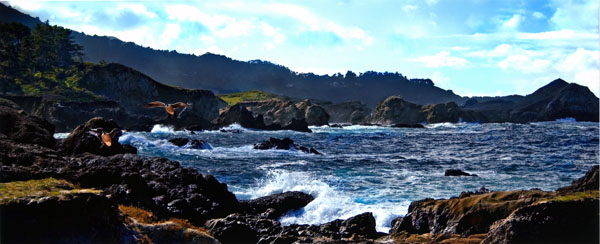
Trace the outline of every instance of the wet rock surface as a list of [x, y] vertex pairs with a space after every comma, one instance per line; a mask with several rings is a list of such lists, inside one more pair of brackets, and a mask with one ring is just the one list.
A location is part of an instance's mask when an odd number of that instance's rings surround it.
[[294, 141], [289, 138], [279, 139], [271, 137], [269, 140], [264, 142], [260, 143], [254, 145], [254, 149], [263, 150], [273, 149], [284, 150], [296, 150], [301, 151], [305, 153], [320, 154], [316, 149], [298, 145], [295, 144]]
[[203, 140], [184, 138], [174, 138], [167, 140], [171, 143], [179, 147], [184, 147], [194, 149], [207, 149], [209, 150], [213, 148], [210, 144]]
[[68, 137], [61, 141], [57, 145], [57, 150], [63, 154], [73, 155], [85, 153], [90, 153], [98, 155], [107, 156], [129, 153], [133, 154], [137, 154], [137, 149], [129, 145], [124, 145], [120, 144], [117, 137], [112, 138], [110, 147], [102, 142], [101, 134], [111, 132], [114, 128], [120, 131], [120, 127], [114, 120], [106, 120], [100, 117], [95, 117], [86, 122], [84, 125], [77, 126], [68, 136]]
[[449, 169], [445, 171], [444, 176], [472, 176], [476, 177], [479, 175], [473, 174], [471, 174], [463, 171], [459, 169]]
[[272, 219], [276, 219], [288, 212], [294, 210], [299, 210], [315, 199], [312, 195], [301, 192], [285, 192], [250, 200], [240, 201], [240, 204], [243, 211], [248, 214], [259, 215], [266, 218]]
[[0, 134], [4, 135], [9, 139], [22, 143], [29, 143], [36, 144], [47, 147], [54, 147], [55, 141], [53, 136], [54, 132], [54, 126], [45, 120], [38, 118], [39, 117], [29, 115], [15, 103], [6, 99], [0, 98]]

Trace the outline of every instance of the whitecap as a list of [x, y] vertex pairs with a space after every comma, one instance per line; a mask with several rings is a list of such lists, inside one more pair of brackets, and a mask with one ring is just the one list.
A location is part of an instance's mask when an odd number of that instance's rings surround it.
[[151, 133], [174, 133], [175, 131], [173, 127], [172, 126], [168, 126], [160, 124], [155, 124], [150, 132]]
[[67, 138], [70, 133], [56, 133], [52, 135], [54, 136], [53, 137], [56, 139], [63, 139]]

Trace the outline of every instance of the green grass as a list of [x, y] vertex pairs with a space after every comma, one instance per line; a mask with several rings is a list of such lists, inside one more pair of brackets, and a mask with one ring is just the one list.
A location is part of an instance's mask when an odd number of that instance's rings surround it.
[[249, 101], [257, 101], [269, 99], [274, 98], [281, 98], [280, 96], [270, 93], [262, 91], [256, 90], [252, 90], [248, 91], [229, 94], [225, 94], [217, 95], [223, 100], [230, 106], [234, 105], [240, 102]]
[[74, 185], [64, 180], [49, 178], [39, 180], [17, 181], [4, 183], [0, 183], [0, 204], [5, 204], [23, 199], [39, 198], [46, 197], [58, 197], [69, 194], [88, 193], [93, 193], [97, 194], [101, 191], [93, 189], [79, 189]]
[[598, 198], [600, 194], [599, 190], [594, 190], [596, 191], [592, 191], [578, 192], [566, 195], [557, 196], [553, 198], [548, 199], [548, 201], [573, 201], [591, 198]]

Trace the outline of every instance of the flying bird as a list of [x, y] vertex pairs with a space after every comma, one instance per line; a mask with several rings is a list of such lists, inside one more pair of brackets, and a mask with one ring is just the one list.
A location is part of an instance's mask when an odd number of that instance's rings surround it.
[[97, 129], [92, 129], [88, 132], [93, 135], [94, 135], [99, 138], [102, 143], [102, 146], [112, 147], [113, 142], [118, 142], [118, 138], [122, 135], [122, 131], [119, 129], [115, 128], [109, 133], [105, 133], [102, 128], [95, 128]]
[[175, 110], [178, 108], [183, 107], [183, 109], [177, 116], [177, 118], [189, 107], [192, 105], [181, 102], [179, 102], [171, 104], [166, 104], [162, 102], [158, 101], [154, 101], [147, 104], [143, 107], [147, 108], [164, 107], [166, 111], [169, 116], [174, 116], [175, 114]]

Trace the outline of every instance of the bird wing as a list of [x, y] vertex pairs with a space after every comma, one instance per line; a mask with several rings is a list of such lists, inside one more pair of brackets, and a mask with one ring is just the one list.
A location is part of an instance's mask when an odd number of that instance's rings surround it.
[[180, 107], [185, 107], [186, 109], [189, 105], [185, 103], [181, 102], [179, 102], [169, 105], [173, 107], [173, 109], [176, 109]]
[[158, 101], [154, 101], [149, 103], [144, 106], [145, 108], [162, 107], [166, 107], [166, 104], [162, 102]]
[[102, 141], [106, 146], [111, 147], [112, 143], [112, 138], [110, 134], [104, 133], [103, 133], [101, 137], [102, 139]]
[[114, 140], [118, 141], [118, 138], [122, 135], [122, 131], [119, 129], [115, 128], [109, 133], [111, 134], [109, 134], [112, 140]]

